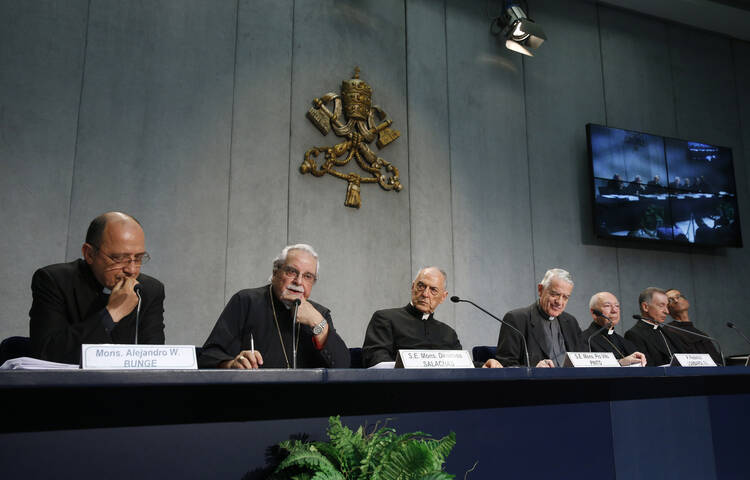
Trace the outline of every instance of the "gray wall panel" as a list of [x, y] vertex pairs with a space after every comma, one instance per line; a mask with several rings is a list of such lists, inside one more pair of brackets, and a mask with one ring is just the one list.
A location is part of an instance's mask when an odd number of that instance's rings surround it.
[[[429, 0], [407, 1], [406, 15], [408, 36], [407, 43], [409, 162], [409, 185], [411, 237], [411, 260], [413, 273], [425, 265], [438, 265], [446, 271], [449, 281], [448, 290], [454, 292], [453, 262], [450, 147], [449, 114], [448, 110], [445, 32], [445, 3]], [[455, 306], [447, 299], [436, 314], [437, 318], [450, 325], [455, 325]]]
[[5, 280], [0, 282], [0, 296], [6, 300], [0, 316], [0, 337], [12, 335], [28, 335], [28, 313], [31, 302], [30, 282], [33, 271], [43, 265], [64, 261], [68, 222], [78, 106], [80, 93], [87, 14], [87, 1], [67, 2], [63, 8], [52, 2], [0, 2], [0, 206], [0, 222], [4, 227], [0, 239], [0, 270]]
[[[670, 26], [670, 44], [672, 55], [675, 90], [677, 123], [680, 137], [732, 147], [735, 155], [735, 169], [739, 206], [744, 218], [750, 213], [750, 200], [748, 196], [747, 167], [742, 158], [742, 143], [739, 121], [738, 95], [735, 86], [731, 40], [702, 32]], [[692, 253], [695, 289], [691, 317], [699, 328], [715, 336], [721, 341], [726, 353], [747, 351], [747, 347], [723, 325], [742, 311], [740, 303], [745, 294], [742, 282], [726, 280], [742, 278], [750, 266], [750, 259], [745, 249], [696, 250]], [[746, 244], [750, 234], [750, 228], [745, 220], [743, 235]]]
[[[530, 12], [550, 37], [533, 59], [510, 52], [489, 32], [489, 16], [499, 13], [496, 1], [373, 0], [308, 2], [256, 0], [122, 2], [110, 0], [65, 3], [6, 0], [0, 3], [0, 166], [3, 229], [0, 292], [11, 300], [0, 316], [0, 335], [26, 334], [30, 276], [37, 266], [78, 257], [88, 221], [103, 210], [122, 209], [142, 219], [154, 261], [143, 269], [167, 285], [167, 341], [202, 344], [231, 293], [266, 281], [271, 259], [285, 243], [308, 241], [321, 253], [321, 278], [312, 296], [333, 309], [336, 325], [350, 346], [359, 346], [373, 310], [406, 304], [414, 269], [430, 262], [448, 269], [450, 292], [474, 300], [498, 314], [534, 301], [536, 283], [547, 268], [558, 265], [573, 272], [577, 286], [568, 310], [587, 325], [586, 300], [597, 289], [613, 290], [624, 305], [622, 330], [631, 326], [637, 293], [646, 285], [677, 286], [691, 299], [698, 325], [719, 336], [729, 354], [749, 349], [721, 324], [741, 311], [742, 281], [749, 262], [745, 249], [698, 249], [644, 246], [596, 240], [592, 235], [584, 124], [592, 122], [732, 146], [742, 215], [750, 211], [750, 179], [745, 152], [750, 141], [750, 51], [749, 44], [584, 1], [534, 0]], [[298, 172], [307, 148], [338, 143], [336, 135], [322, 136], [305, 116], [313, 98], [338, 89], [357, 65], [374, 91], [374, 102], [384, 108], [403, 136], [377, 153], [400, 169], [403, 192], [385, 192], [375, 185], [362, 185], [362, 209], [344, 208], [346, 182], [329, 176], [317, 178]], [[468, 306], [447, 304], [437, 316], [456, 328], [465, 347], [495, 343], [499, 325]]]
[[92, 3], [71, 216], [68, 257], [76, 256], [88, 222], [98, 213], [116, 208], [137, 216], [144, 226], [153, 262], [142, 269], [166, 283], [166, 336], [169, 343], [201, 343], [224, 301], [228, 176], [236, 7], [234, 2], [149, 3], [143, 4], [113, 1]]
[[[361, 68], [360, 78], [373, 87], [373, 103], [381, 106], [394, 121], [393, 127], [401, 132], [401, 137], [380, 151], [372, 142], [373, 151], [399, 168], [402, 184], [408, 186], [408, 137], [406, 129], [405, 14], [402, 2], [363, 1], [359, 2], [328, 1], [324, 2], [296, 2], [295, 7], [291, 123], [292, 127], [289, 166], [289, 243], [305, 242], [312, 244], [321, 256], [321, 277], [312, 296], [332, 309], [337, 328], [349, 346], [361, 346], [367, 323], [374, 310], [407, 304], [409, 298], [410, 272], [409, 192], [387, 192], [372, 184], [363, 184], [361, 191], [362, 205], [359, 210], [344, 207], [347, 182], [329, 175], [319, 178], [298, 172], [306, 151], [313, 146], [335, 145], [343, 140], [331, 132], [324, 138], [305, 116], [313, 99], [331, 91], [339, 93], [342, 80], [351, 78], [355, 65]], [[353, 162], [339, 170], [347, 173], [361, 171]]]
[[535, 2], [538, 12], [536, 19], [554, 41], [546, 42], [533, 59], [524, 59], [530, 182], [535, 272], [534, 283], [538, 283], [549, 268], [563, 268], [571, 272], [576, 287], [565, 311], [576, 316], [582, 328], [586, 328], [591, 320], [588, 310], [589, 297], [596, 291], [607, 290], [617, 293], [618, 282], [615, 251], [611, 248], [591, 244], [591, 207], [589, 189], [589, 166], [584, 125], [589, 122], [602, 122], [604, 118], [604, 101], [601, 70], [599, 63], [599, 39], [595, 6], [587, 3], [565, 4], [555, 1]]
[[[447, 42], [452, 184], [455, 285], [454, 290], [457, 294], [471, 299], [499, 315], [505, 311], [533, 300], [532, 258], [527, 157], [525, 138], [522, 65], [519, 56], [511, 53], [489, 33], [484, 2], [475, 2], [470, 5], [450, 0], [447, 4]], [[466, 304], [456, 308], [456, 329], [464, 346], [495, 344], [499, 328], [498, 323]]]
[[239, 11], [232, 147], [231, 181], [227, 259], [226, 299], [241, 289], [263, 285], [267, 280], [272, 268], [272, 260], [286, 244], [287, 231], [289, 149], [289, 109], [291, 86], [291, 62], [293, 1], [240, 1]]
[[[671, 82], [670, 53], [667, 28], [662, 22], [621, 11], [599, 7], [602, 35], [602, 61], [606, 95], [606, 109], [608, 125], [662, 135], [674, 136], [676, 132], [673, 87]], [[616, 264], [619, 270], [621, 317], [620, 331], [626, 331], [636, 322], [630, 317], [639, 311], [637, 299], [640, 291], [649, 286], [669, 288], [691, 277], [691, 265], [687, 247], [642, 246], [624, 241], [618, 243]], [[693, 293], [692, 283], [683, 287], [688, 297]]]

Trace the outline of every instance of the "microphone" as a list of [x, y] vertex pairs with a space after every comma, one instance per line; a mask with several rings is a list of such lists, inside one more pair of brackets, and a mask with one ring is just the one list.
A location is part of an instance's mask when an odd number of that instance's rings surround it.
[[298, 327], [297, 326], [297, 318], [298, 308], [302, 301], [298, 298], [295, 298], [293, 302], [294, 306], [294, 312], [292, 320], [292, 351], [293, 355], [292, 368], [296, 370], [297, 360], [297, 347], [295, 341], [295, 331]]
[[505, 321], [499, 318], [478, 305], [473, 302], [469, 300], [463, 299], [457, 296], [453, 296], [449, 299], [454, 303], [464, 302], [470, 304], [501, 323], [501, 324], [510, 328], [519, 335], [523, 343], [524, 351], [526, 360], [527, 368], [531, 367], [529, 359], [529, 355], [525, 337], [517, 328]]
[[142, 288], [140, 284], [136, 284], [133, 289], [135, 293], [138, 297], [138, 303], [136, 309], [135, 333], [134, 344], [138, 345], [139, 316], [140, 318], [141, 300], [142, 302], [141, 294]]
[[709, 336], [696, 333], [689, 330], [678, 327], [674, 325], [667, 324], [663, 324], [659, 326], [662, 328], [667, 327], [673, 329], [709, 340], [713, 342], [717, 345], [722, 361], [723, 366], [726, 366], [724, 359], [723, 352], [719, 343], [717, 340]]
[[[741, 330], [739, 330], [733, 322], [727, 322], [726, 325], [730, 328], [734, 330], [749, 344], [750, 344], [750, 340], [743, 334]], [[748, 355], [747, 358], [745, 366], [747, 366], [750, 361], [750, 355]]]
[[597, 316], [607, 320], [607, 323], [599, 329], [596, 332], [589, 336], [587, 341], [589, 349], [589, 352], [592, 352], [591, 340], [596, 336], [603, 332], [605, 330], [611, 327], [612, 321], [607, 317], [598, 309], [592, 309], [592, 313], [593, 313]]

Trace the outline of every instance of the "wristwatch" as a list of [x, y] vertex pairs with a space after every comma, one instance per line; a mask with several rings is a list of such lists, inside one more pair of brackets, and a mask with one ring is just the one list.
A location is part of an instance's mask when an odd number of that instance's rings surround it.
[[313, 335], [318, 335], [322, 333], [327, 323], [326, 319], [323, 319], [320, 323], [314, 326], [312, 330]]

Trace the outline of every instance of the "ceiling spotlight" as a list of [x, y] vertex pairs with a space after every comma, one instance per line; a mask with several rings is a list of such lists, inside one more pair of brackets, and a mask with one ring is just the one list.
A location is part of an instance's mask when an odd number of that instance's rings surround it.
[[533, 56], [532, 50], [536, 50], [547, 38], [542, 28], [527, 17], [523, 9], [516, 2], [509, 0], [505, 0], [503, 14], [493, 20], [491, 33], [495, 35], [501, 35], [506, 41], [506, 48], [525, 55]]

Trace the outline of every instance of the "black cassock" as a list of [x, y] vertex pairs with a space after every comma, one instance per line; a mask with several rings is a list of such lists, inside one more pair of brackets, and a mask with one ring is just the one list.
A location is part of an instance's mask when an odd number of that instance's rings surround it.
[[410, 304], [404, 307], [376, 311], [373, 315], [368, 326], [363, 347], [363, 363], [366, 368], [382, 362], [394, 361], [399, 349], [446, 350], [461, 350], [462, 348], [454, 329], [447, 325], [435, 319], [431, 313], [426, 320], [421, 319], [424, 314]]
[[[292, 336], [292, 310], [287, 307], [271, 293], [270, 285], [258, 288], [241, 290], [230, 299], [205, 343], [199, 359], [199, 367], [204, 368], [217, 368], [222, 361], [234, 359], [242, 350], [249, 350], [251, 346], [251, 334], [254, 341], [254, 348], [262, 355], [264, 363], [260, 368], [286, 368], [293, 363]], [[350, 364], [350, 354], [344, 342], [335, 330], [329, 309], [310, 300], [311, 305], [327, 320], [329, 329], [327, 340], [323, 348], [319, 351], [313, 344], [312, 328], [306, 325], [297, 324], [299, 334], [297, 344], [297, 368], [348, 368]]]

